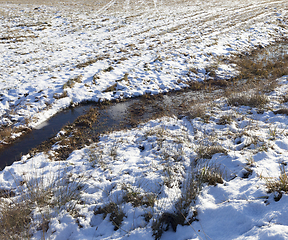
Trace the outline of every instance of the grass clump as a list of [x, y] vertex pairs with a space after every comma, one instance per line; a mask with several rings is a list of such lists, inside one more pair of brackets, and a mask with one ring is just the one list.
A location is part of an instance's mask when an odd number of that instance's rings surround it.
[[265, 48], [260, 49], [256, 49], [248, 55], [244, 55], [233, 61], [237, 64], [240, 74], [237, 78], [240, 79], [248, 79], [252, 80], [263, 79], [273, 79], [281, 77], [288, 74], [288, 57], [287, 52], [284, 47], [288, 44], [284, 42], [280, 42], [269, 46]]
[[257, 93], [256, 94], [250, 93], [244, 92], [246, 93], [232, 93], [227, 99], [229, 105], [236, 106], [243, 105], [252, 107], [256, 107], [260, 108], [262, 107], [269, 102], [269, 100], [267, 96], [263, 94]]
[[206, 184], [211, 185], [224, 184], [223, 173], [217, 165], [213, 164], [207, 164], [203, 167], [193, 167], [193, 172], [188, 173], [188, 176], [182, 184], [181, 195], [175, 204], [173, 212], [165, 212], [159, 216], [153, 221], [152, 226], [153, 235], [156, 240], [161, 239], [163, 233], [171, 228], [175, 233], [178, 225], [191, 225], [193, 221], [198, 221], [197, 216], [197, 210], [195, 207], [195, 203], [198, 196], [205, 183]]
[[92, 127], [93, 123], [95, 123], [97, 121], [98, 117], [99, 114], [97, 109], [91, 107], [85, 114], [80, 116], [74, 121], [74, 125], [77, 127]]
[[93, 164], [92, 165], [93, 168], [97, 168], [95, 167], [98, 166], [104, 171], [107, 169], [108, 169], [107, 163], [105, 161], [103, 157], [103, 150], [100, 149], [96, 146], [91, 145], [89, 148], [88, 153], [88, 161]]
[[115, 69], [113, 68], [115, 67], [110, 66], [109, 67], [103, 70], [103, 72], [110, 72]]
[[201, 146], [196, 149], [197, 157], [197, 159], [210, 159], [212, 158], [214, 154], [219, 153], [227, 154], [227, 150], [221, 146], [219, 145], [215, 145], [213, 146]]
[[280, 193], [281, 192], [288, 193], [288, 174], [286, 173], [285, 166], [281, 165], [280, 168], [280, 175], [278, 179], [271, 179], [273, 180], [266, 179], [266, 186], [268, 189], [268, 193], [276, 192]]
[[116, 91], [117, 87], [118, 84], [116, 83], [112, 85], [104, 90], [102, 91], [105, 92], [112, 92]]
[[154, 207], [155, 202], [156, 200], [156, 196], [153, 194], [142, 194], [139, 192], [135, 191], [131, 188], [126, 186], [123, 186], [123, 190], [124, 189], [126, 193], [123, 198], [123, 201], [128, 203], [130, 202], [134, 208], [135, 207], [143, 206], [150, 207]]
[[58, 99], [56, 100], [63, 98], [68, 97], [67, 91], [63, 91], [62, 93], [54, 93], [53, 98]]
[[217, 124], [219, 125], [223, 125], [230, 124], [232, 121], [232, 116], [230, 115], [222, 115], [218, 121]]
[[273, 111], [274, 114], [279, 114], [288, 115], [288, 108], [283, 108]]
[[77, 68], [83, 68], [88, 66], [92, 64], [97, 62], [99, 60], [97, 59], [88, 59], [86, 62], [80, 63], [75, 66]]
[[5, 141], [5, 139], [10, 137], [12, 133], [12, 128], [10, 127], [2, 127], [0, 130], [0, 141]]
[[114, 226], [114, 231], [117, 231], [120, 227], [124, 217], [125, 217], [125, 215], [122, 210], [116, 203], [112, 202], [109, 203], [103, 207], [100, 207], [96, 209], [94, 209], [94, 215], [101, 214], [103, 214], [103, 219], [105, 219], [106, 218], [108, 214], [110, 214], [109, 219], [112, 223]]
[[30, 236], [29, 231], [30, 227], [29, 226], [32, 220], [31, 215], [32, 210], [30, 205], [24, 202], [15, 202], [9, 203], [6, 201], [2, 201], [0, 205], [0, 238], [3, 239], [11, 239], [15, 240], [20, 239], [29, 239]]
[[187, 112], [188, 117], [191, 119], [198, 118], [196, 117], [202, 118], [204, 119], [206, 115], [205, 107], [199, 104], [195, 105], [194, 105], [189, 112], [188, 114]]
[[82, 81], [83, 76], [82, 75], [78, 75], [78, 76], [73, 77], [68, 80], [63, 86], [63, 89], [69, 88], [73, 88], [76, 83], [81, 83]]
[[204, 166], [199, 173], [199, 174], [197, 177], [199, 182], [204, 183], [208, 183], [208, 185], [212, 185], [216, 186], [218, 184], [216, 183], [223, 184], [224, 182], [222, 176], [223, 175], [219, 167], [215, 166], [207, 165], [208, 166]]
[[[42, 177], [35, 177], [22, 181], [15, 180], [17, 187], [17, 191], [16, 195], [13, 194], [1, 199], [0, 208], [0, 239], [29, 239], [34, 231], [43, 231], [43, 237], [49, 226], [50, 213], [54, 211], [59, 212], [63, 210], [69, 212], [74, 211], [76, 203], [80, 200], [80, 191], [83, 187], [81, 179], [72, 179], [68, 174], [64, 173], [64, 175], [52, 177], [51, 179], [45, 179]], [[36, 212], [41, 214], [41, 218], [33, 221], [33, 214], [31, 214]]]

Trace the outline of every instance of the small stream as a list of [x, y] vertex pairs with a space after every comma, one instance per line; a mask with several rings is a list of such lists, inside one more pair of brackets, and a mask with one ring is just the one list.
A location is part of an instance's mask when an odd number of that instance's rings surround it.
[[126, 101], [117, 103], [113, 103], [103, 108], [96, 103], [80, 104], [74, 108], [66, 109], [52, 117], [52, 118], [40, 125], [38, 129], [34, 129], [18, 139], [12, 144], [7, 146], [3, 149], [0, 150], [0, 170], [16, 161], [21, 159], [21, 156], [27, 154], [32, 149], [37, 147], [41, 143], [48, 140], [53, 137], [66, 125], [75, 121], [80, 116], [84, 114], [92, 107], [98, 110], [98, 114], [97, 122], [93, 124], [93, 128], [89, 130], [93, 135], [101, 134], [111, 130], [119, 130], [125, 128], [131, 128], [132, 126], [127, 117], [131, 113], [131, 109], [134, 105], [139, 106], [146, 105], [145, 110], [138, 116], [134, 116], [142, 121], [151, 119], [157, 111], [160, 105], [162, 108], [169, 107], [173, 104], [181, 104], [185, 98], [190, 101], [202, 99], [206, 96], [198, 91], [190, 91], [186, 92], [174, 92], [162, 96], [153, 101], [150, 107], [148, 102], [142, 98], [130, 99]]
[[0, 169], [3, 169], [7, 165], [11, 165], [15, 160], [20, 160], [22, 155], [24, 155], [28, 153], [30, 149], [35, 148], [39, 144], [44, 141], [52, 137], [66, 124], [75, 120], [79, 116], [85, 113], [89, 106], [80, 106], [74, 109], [67, 109], [57, 114], [53, 117], [44, 123], [42, 128], [34, 129], [23, 136], [19, 138], [12, 144], [7, 146], [3, 149], [0, 150]]
[[[81, 104], [71, 109], [66, 109], [52, 117], [43, 124], [41, 128], [35, 129], [16, 140], [13, 144], [6, 146], [4, 149], [0, 150], [0, 170], [2, 170], [5, 166], [10, 165], [15, 161], [20, 160], [22, 155], [27, 154], [31, 149], [36, 147], [41, 143], [48, 140], [54, 136], [66, 125], [74, 122], [76, 118], [84, 114], [91, 107], [97, 107], [99, 112], [98, 121], [93, 128], [93, 134], [99, 134], [107, 132], [108, 129], [113, 130], [118, 130], [131, 127], [131, 123], [127, 120], [127, 116], [131, 111], [131, 106], [143, 104], [143, 99], [131, 99], [124, 102], [117, 103], [113, 103], [103, 109], [97, 103]], [[146, 108], [139, 118], [143, 120], [148, 120], [155, 116], [153, 112], [157, 111], [158, 106], [162, 108], [168, 108], [172, 106], [178, 106], [184, 102], [191, 102], [193, 101], [200, 102], [207, 97], [220, 94], [221, 90], [215, 91], [211, 93], [204, 91], [195, 91], [189, 90], [187, 91], [173, 92], [165, 95], [161, 98], [153, 101], [153, 106]], [[259, 50], [259, 54], [252, 53], [255, 61], [266, 59], [268, 58], [274, 61], [278, 58], [288, 54], [288, 42], [268, 46], [267, 48]]]

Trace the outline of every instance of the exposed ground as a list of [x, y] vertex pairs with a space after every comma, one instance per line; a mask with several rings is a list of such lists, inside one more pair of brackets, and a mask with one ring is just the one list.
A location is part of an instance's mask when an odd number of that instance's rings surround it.
[[3, 3], [1, 7], [1, 44], [0, 107], [1, 125], [7, 138], [2, 139], [2, 143], [9, 142], [9, 136], [16, 137], [24, 130], [36, 126], [62, 109], [85, 100], [101, 101], [106, 100], [127, 98], [147, 93], [155, 94], [183, 88], [191, 81], [201, 81], [210, 77], [212, 69], [213, 77], [228, 78], [236, 74], [232, 66], [219, 61], [219, 57], [229, 57], [237, 53], [248, 52], [258, 46], [265, 46], [279, 38], [285, 37], [287, 33], [287, 5], [285, 1], [235, 1], [231, 2], [223, 1], [170, 1], [170, 3], [159, 1], [142, 2], [124, 1], [111, 1], [102, 7], [103, 2], [91, 4], [68, 3], [40, 5]]
[[[0, 226], [0, 237], [8, 239], [217, 239], [288, 239], [287, 203], [288, 197], [287, 152], [288, 148], [287, 45], [288, 9], [287, 1], [158, 1], [116, 1], [87, 1], [83, 4], [78, 2], [35, 2], [0, 1], [0, 62], [0, 85], [1, 145], [7, 144], [26, 130], [34, 127], [62, 109], [86, 101], [109, 102], [144, 95], [141, 101], [130, 109], [128, 119], [133, 128], [109, 132], [96, 138], [84, 135], [85, 130], [94, 128], [92, 123], [97, 122], [97, 112], [91, 112], [60, 132], [51, 141], [0, 172], [1, 203]], [[184, 92], [175, 96], [175, 101], [168, 103], [148, 96], [187, 88], [198, 91], [194, 98]], [[159, 104], [159, 118], [143, 122], [140, 116], [149, 108], [149, 104]], [[280, 52], [280, 41], [284, 42]], [[267, 48], [274, 43], [275, 48]]]

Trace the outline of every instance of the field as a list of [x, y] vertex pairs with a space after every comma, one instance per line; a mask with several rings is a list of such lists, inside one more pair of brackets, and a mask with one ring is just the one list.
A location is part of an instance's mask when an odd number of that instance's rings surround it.
[[[132, 127], [118, 131], [110, 131], [94, 139], [83, 135], [97, 120], [97, 113], [92, 110], [58, 133], [49, 143], [26, 155], [19, 161], [0, 172], [0, 239], [214, 239], [288, 239], [287, 203], [288, 181], [287, 168], [288, 132], [288, 86], [288, 4], [286, 0], [218, 1], [161, 1], [88, 1], [84, 3], [77, 1], [44, 1], [0, 1], [0, 148], [10, 143], [65, 108], [92, 101], [104, 105], [142, 96], [140, 104], [135, 104], [128, 115]], [[158, 117], [143, 121], [139, 120], [150, 104], [158, 105]], [[172, 102], [167, 102], [165, 94], [176, 90], [180, 92]]]

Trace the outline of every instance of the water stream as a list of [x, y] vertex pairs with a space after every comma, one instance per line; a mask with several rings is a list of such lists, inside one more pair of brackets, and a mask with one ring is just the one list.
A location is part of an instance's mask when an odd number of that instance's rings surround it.
[[[139, 99], [131, 99], [124, 102], [114, 103], [103, 109], [94, 103], [76, 106], [75, 108], [63, 110], [63, 111], [57, 114], [47, 121], [41, 126], [35, 129], [16, 140], [14, 143], [0, 150], [0, 170], [16, 161], [21, 159], [21, 156], [27, 154], [31, 149], [36, 147], [41, 143], [53, 137], [56, 133], [60, 131], [63, 126], [74, 121], [78, 117], [83, 114], [91, 107], [97, 107], [99, 114], [98, 121], [93, 129], [93, 134], [99, 134], [107, 132], [107, 129], [117, 130], [126, 127], [131, 127], [130, 123], [126, 118], [129, 113], [129, 108], [134, 104], [143, 104]], [[181, 102], [194, 100], [199, 101], [208, 95], [215, 94], [217, 95], [217, 90], [213, 93], [208, 93], [204, 91], [194, 91], [193, 90], [175, 93], [171, 93], [164, 95], [162, 99], [154, 101], [154, 106], [149, 109], [144, 111], [141, 115], [142, 120], [149, 119], [153, 116], [153, 112], [157, 110], [157, 104], [163, 108], [171, 106], [172, 102], [176, 106], [181, 104]], [[266, 47], [268, 48], [259, 50], [259, 54], [252, 54], [255, 61], [263, 60], [263, 58], [277, 61], [278, 58], [288, 54], [288, 43], [282, 43]]]

